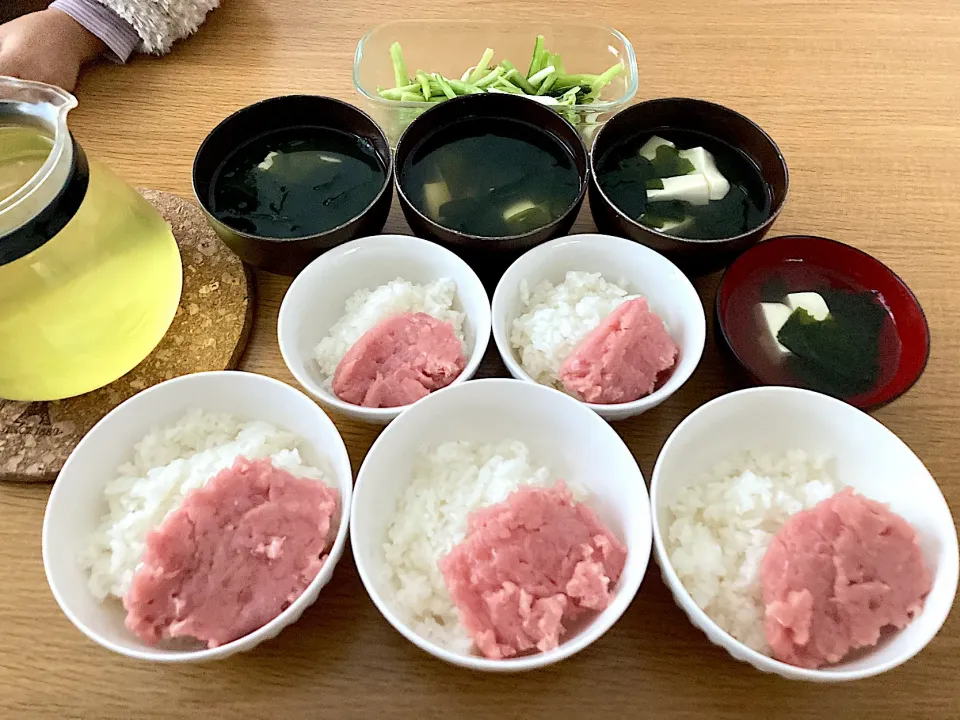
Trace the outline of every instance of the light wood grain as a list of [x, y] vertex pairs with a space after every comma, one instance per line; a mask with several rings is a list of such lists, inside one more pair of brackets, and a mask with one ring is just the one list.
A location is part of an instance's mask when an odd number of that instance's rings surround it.
[[[960, 504], [960, 318], [954, 309], [960, 265], [960, 3], [945, 0], [741, 0], [640, 3], [624, 0], [458, 3], [448, 0], [412, 0], [393, 10], [355, 1], [227, 0], [199, 35], [164, 60], [141, 59], [126, 68], [103, 67], [86, 78], [71, 126], [90, 154], [107, 162], [136, 184], [189, 195], [192, 156], [206, 132], [232, 110], [262, 97], [289, 92], [315, 92], [353, 100], [349, 71], [356, 40], [374, 23], [403, 17], [556, 16], [614, 24], [635, 42], [641, 67], [640, 97], [695, 95], [732, 106], [756, 120], [777, 139], [793, 174], [790, 199], [775, 232], [814, 232], [853, 243], [893, 266], [915, 290], [927, 312], [933, 332], [932, 356], [925, 377], [910, 394], [875, 415], [920, 453], [956, 511]], [[296, 625], [253, 653], [203, 667], [148, 666], [114, 656], [85, 639], [60, 613], [45, 584], [40, 555], [40, 529], [47, 488], [4, 484], [0, 496], [0, 716], [101, 718], [498, 717], [789, 718], [793, 717], [960, 718], [960, 622], [957, 611], [923, 654], [883, 678], [837, 687], [796, 684], [759, 674], [710, 645], [674, 605], [654, 566], [625, 616], [604, 638], [578, 656], [551, 669], [517, 677], [478, 676], [435, 662], [401, 637], [379, 616], [360, 584], [348, 552], [318, 603]], [[694, 407], [732, 387], [710, 336], [706, 354], [693, 380], [663, 407], [617, 428], [648, 473], [667, 435]], [[275, 335], [276, 313], [288, 280], [262, 274], [258, 279], [260, 303], [244, 368], [293, 382], [279, 355]], [[338, 418], [356, 468], [377, 432]], [[716, 277], [698, 282], [705, 303], [712, 303]], [[387, 230], [408, 232], [396, 211]], [[586, 211], [576, 228], [592, 228]]]

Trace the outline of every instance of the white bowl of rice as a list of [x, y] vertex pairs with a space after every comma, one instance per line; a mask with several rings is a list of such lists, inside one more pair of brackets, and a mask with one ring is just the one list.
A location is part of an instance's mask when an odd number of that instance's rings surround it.
[[[902, 664], [921, 651], [942, 627], [954, 600], [958, 579], [958, 545], [956, 528], [940, 488], [917, 456], [892, 432], [870, 416], [838, 400], [807, 390], [775, 386], [747, 389], [722, 396], [693, 411], [672, 433], [656, 461], [651, 483], [654, 541], [659, 565], [679, 607], [709, 640], [755, 668], [791, 679], [825, 682], [849, 681], [874, 676]], [[810, 669], [775, 660], [764, 631], [764, 608], [759, 567], [772, 538], [792, 514], [808, 509], [845, 487], [886, 506], [913, 526], [920, 551], [932, 574], [932, 586], [919, 612], [902, 630], [886, 629], [875, 646], [860, 648], [838, 663]]]
[[452, 384], [464, 382], [475, 374], [488, 345], [490, 333], [490, 301], [480, 279], [462, 259], [437, 244], [411, 236], [383, 235], [358, 239], [329, 250], [305, 268], [292, 283], [283, 300], [278, 318], [278, 339], [283, 359], [296, 380], [324, 405], [354, 419], [374, 424], [388, 424], [407, 406], [372, 408], [346, 402], [333, 393], [332, 378], [339, 362], [358, 339], [383, 320], [402, 313], [425, 313], [440, 321], [450, 323], [463, 345], [465, 365]]
[[[48, 500], [42, 531], [43, 561], [49, 585], [61, 609], [80, 631], [107, 649], [137, 659], [161, 662], [194, 662], [218, 659], [256, 647], [299, 619], [330, 580], [346, 544], [352, 493], [352, 472], [346, 448], [334, 424], [310, 398], [289, 385], [261, 375], [227, 371], [186, 375], [154, 386], [125, 401], [96, 424], [72, 452], [59, 475]], [[126, 613], [121, 598], [130, 585], [148, 534], [173, 513], [193, 489], [202, 487], [218, 472], [232, 466], [238, 457], [266, 460], [300, 478], [321, 481], [339, 493], [339, 516], [332, 519], [324, 563], [295, 600], [264, 625], [232, 641], [211, 648], [178, 640], [147, 644], [125, 625]]]
[[672, 262], [653, 250], [631, 240], [598, 234], [583, 234], [551, 240], [527, 252], [510, 266], [497, 285], [492, 302], [492, 332], [500, 355], [512, 377], [564, 390], [557, 373], [564, 361], [593, 329], [622, 303], [639, 296], [644, 297], [680, 350], [670, 374], [649, 394], [634, 401], [612, 404], [584, 403], [610, 422], [637, 415], [660, 405], [687, 381], [699, 363], [705, 345], [706, 327], [702, 302], [690, 281]]
[[[549, 665], [582, 650], [606, 632], [628, 607], [644, 578], [651, 547], [649, 503], [643, 476], [628, 448], [608, 424], [573, 398], [548, 388], [511, 379], [484, 379], [437, 391], [403, 413], [374, 442], [358, 474], [351, 523], [352, 548], [361, 579], [380, 612], [405, 638], [442, 660], [476, 670], [510, 672]], [[559, 646], [535, 654], [493, 659], [481, 656], [459, 624], [458, 615], [437, 565], [439, 558], [463, 539], [470, 512], [500, 502], [521, 485], [550, 486], [561, 478], [628, 550], [624, 568], [611, 590], [610, 603], [582, 627], [560, 636]]]

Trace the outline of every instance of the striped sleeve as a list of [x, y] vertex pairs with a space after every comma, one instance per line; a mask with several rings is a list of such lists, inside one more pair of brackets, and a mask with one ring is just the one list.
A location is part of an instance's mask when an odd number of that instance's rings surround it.
[[195, 32], [204, 21], [208, 13], [218, 6], [220, 0], [82, 0], [86, 2], [96, 2], [114, 13], [132, 26], [140, 40], [140, 48], [148, 53], [161, 54], [168, 52], [173, 44]]
[[115, 12], [95, 0], [55, 0], [50, 7], [66, 13], [103, 42], [108, 47], [110, 58], [117, 62], [123, 63], [127, 61], [140, 43], [141, 39], [134, 27]]

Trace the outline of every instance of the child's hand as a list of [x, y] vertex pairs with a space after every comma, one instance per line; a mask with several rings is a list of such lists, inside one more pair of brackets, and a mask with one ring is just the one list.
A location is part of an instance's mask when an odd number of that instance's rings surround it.
[[105, 49], [103, 42], [66, 14], [56, 9], [48, 9], [28, 14], [0, 26], [0, 74], [49, 83], [73, 91], [81, 68], [84, 64], [97, 58]]

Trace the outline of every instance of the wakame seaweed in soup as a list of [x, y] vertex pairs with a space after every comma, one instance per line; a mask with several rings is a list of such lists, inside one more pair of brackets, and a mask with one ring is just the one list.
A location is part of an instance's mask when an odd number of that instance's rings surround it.
[[892, 315], [881, 294], [857, 283], [855, 279], [810, 262], [786, 262], [772, 271], [755, 272], [730, 293], [724, 315], [725, 333], [735, 351], [761, 383], [776, 385], [802, 386], [846, 400], [865, 397], [890, 382], [899, 367], [902, 348]]
[[791, 352], [787, 359], [789, 370], [806, 386], [834, 396], [849, 397], [868, 392], [876, 386], [880, 373], [880, 343], [885, 323], [889, 322], [889, 313], [874, 292], [825, 289], [820, 294], [829, 309], [829, 316], [824, 321], [818, 321], [802, 308], [792, 313], [777, 335], [778, 341]]
[[[771, 214], [772, 194], [759, 169], [747, 155], [726, 143], [702, 133], [664, 128], [655, 132], [640, 133], [611, 147], [597, 162], [597, 181], [610, 200], [627, 216], [651, 228], [680, 238], [705, 240], [728, 238], [743, 234], [761, 225]], [[707, 179], [717, 178], [724, 186], [718, 193], [713, 185], [701, 179], [702, 189], [691, 180], [703, 178], [704, 162], [708, 165]]]
[[511, 119], [468, 118], [450, 124], [429, 135], [411, 153], [401, 172], [402, 185], [412, 204], [433, 221], [447, 228], [475, 236], [494, 237], [518, 235], [543, 227], [563, 215], [578, 197], [581, 188], [579, 174], [572, 154], [557, 138], [531, 124]]
[[210, 205], [213, 215], [227, 225], [237, 230], [271, 238], [296, 238], [322, 233], [345, 223], [357, 216], [375, 199], [384, 183], [386, 171], [374, 147], [368, 140], [352, 134], [329, 128], [306, 126], [275, 131], [251, 139], [241, 145], [227, 157], [212, 179]]

